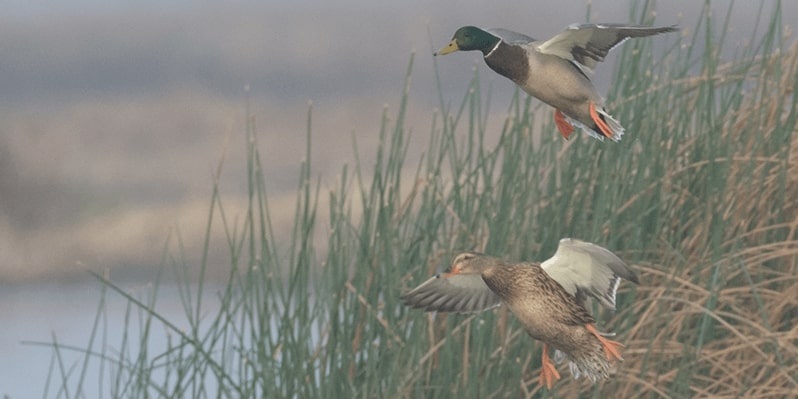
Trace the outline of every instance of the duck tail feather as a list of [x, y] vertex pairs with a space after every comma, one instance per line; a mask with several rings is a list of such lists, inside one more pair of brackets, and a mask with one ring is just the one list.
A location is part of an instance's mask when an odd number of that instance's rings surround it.
[[[597, 107], [597, 113], [601, 116], [603, 120], [609, 128], [611, 132], [611, 136], [609, 137], [612, 141], [619, 142], [624, 134], [625, 130], [618, 120], [614, 118], [606, 112], [603, 107]], [[594, 135], [599, 133], [593, 132]]]

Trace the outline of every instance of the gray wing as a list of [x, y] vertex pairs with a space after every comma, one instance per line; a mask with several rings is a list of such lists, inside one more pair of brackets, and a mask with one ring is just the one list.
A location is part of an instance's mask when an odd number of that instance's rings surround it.
[[411, 291], [402, 295], [401, 298], [405, 305], [427, 311], [452, 312], [476, 312], [486, 310], [502, 304], [500, 298], [490, 290], [483, 280], [480, 274], [454, 274], [442, 273], [432, 277]]
[[500, 28], [493, 28], [491, 29], [486, 29], [486, 31], [502, 39], [506, 43], [510, 44], [523, 45], [531, 43], [535, 41], [535, 39], [523, 34], [509, 30]]
[[637, 25], [613, 24], [606, 23], [602, 24], [591, 24], [571, 25], [564, 31], [538, 46], [537, 50], [543, 53], [554, 55], [577, 63], [591, 70], [595, 67], [596, 63], [603, 61], [609, 51], [624, 41], [630, 38], [644, 37], [678, 30], [677, 26], [656, 27]]
[[568, 292], [583, 301], [586, 296], [594, 297], [607, 308], [615, 310], [615, 294], [621, 278], [640, 284], [638, 278], [634, 272], [619, 258], [615, 254], [604, 248], [594, 244], [574, 239], [565, 238], [560, 241], [557, 251], [552, 257], [541, 264], [542, 268]]

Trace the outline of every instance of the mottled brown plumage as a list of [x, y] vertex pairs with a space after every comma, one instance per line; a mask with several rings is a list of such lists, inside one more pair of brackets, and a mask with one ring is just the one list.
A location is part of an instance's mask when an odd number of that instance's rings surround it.
[[604, 248], [578, 240], [562, 239], [557, 252], [552, 258], [542, 263], [511, 263], [501, 259], [477, 253], [467, 252], [456, 256], [448, 273], [439, 274], [402, 296], [406, 305], [428, 311], [478, 311], [504, 303], [521, 322], [530, 336], [544, 343], [544, 350], [540, 382], [550, 388], [559, 375], [546, 354], [549, 345], [556, 349], [555, 359], [567, 359], [572, 373], [575, 377], [584, 376], [592, 381], [609, 378], [613, 360], [621, 360], [619, 343], [608, 340], [596, 330], [594, 318], [583, 305], [585, 295], [594, 297], [607, 307], [614, 308], [615, 290], [621, 277], [637, 282], [637, 277], [619, 258]]
[[[496, 262], [495, 266], [485, 269], [482, 273], [482, 277], [488, 287], [500, 297], [510, 307], [525, 311], [528, 315], [539, 319], [555, 321], [562, 324], [583, 326], [590, 323], [595, 323], [594, 317], [588, 313], [584, 306], [577, 303], [576, 298], [565, 291], [562, 286], [545, 273], [539, 263], [521, 263], [508, 265]], [[530, 331], [530, 335], [539, 340], [544, 340], [547, 336], [535, 334]]]
[[612, 367], [604, 355], [603, 349], [599, 340], [584, 327], [595, 322], [595, 318], [571, 295], [558, 283], [546, 274], [539, 263], [524, 263], [503, 266], [497, 262], [495, 266], [489, 267], [482, 272], [482, 277], [487, 286], [498, 295], [522, 323], [526, 331], [531, 337], [544, 343], [563, 353], [576, 366], [570, 368], [575, 375], [583, 374], [593, 381], [608, 378]]

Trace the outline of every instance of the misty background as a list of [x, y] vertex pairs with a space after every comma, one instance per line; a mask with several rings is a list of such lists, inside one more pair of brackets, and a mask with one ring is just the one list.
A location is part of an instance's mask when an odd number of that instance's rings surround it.
[[[411, 2], [384, 5], [365, 1], [327, 2], [306, 0], [290, 2], [165, 2], [13, 2], [0, 19], [0, 271], [0, 281], [7, 283], [86, 279], [86, 270], [111, 270], [113, 276], [146, 278], [161, 262], [166, 239], [179, 233], [190, 261], [201, 249], [212, 184], [212, 173], [224, 152], [228, 153], [220, 188], [233, 216], [244, 197], [243, 141], [247, 97], [254, 115], [277, 224], [290, 222], [298, 164], [304, 155], [308, 101], [313, 103], [313, 167], [326, 188], [335, 184], [335, 171], [354, 160], [352, 137], [356, 137], [361, 155], [368, 161], [379, 130], [382, 109], [396, 110], [411, 52], [416, 51], [410, 94], [409, 119], [414, 133], [410, 151], [421, 154], [434, 110], [440, 107], [435, 85], [432, 52], [447, 42], [456, 28], [465, 24], [509, 28], [540, 38], [552, 37], [570, 23], [586, 21], [589, 4], [591, 21], [630, 21], [630, 5], [611, 1], [508, 2]], [[446, 56], [438, 59], [445, 101], [460, 102], [476, 65], [486, 86], [492, 86], [491, 121], [500, 123], [515, 87], [510, 82], [488, 70], [477, 51]], [[680, 24], [688, 36], [703, 6], [690, 0], [659, 3], [657, 24]], [[744, 45], [754, 27], [759, 4], [736, 3], [731, 19], [732, 45]], [[595, 81], [605, 92], [613, 65], [599, 65]], [[792, 1], [785, 5], [784, 21], [795, 20], [797, 6]], [[711, 11], [724, 16], [729, 2], [714, 2]], [[226, 264], [211, 264], [223, 274]], [[766, 17], [776, 3], [765, 5]]]
[[[244, 136], [247, 108], [255, 118], [275, 229], [288, 231], [292, 218], [298, 167], [305, 153], [308, 104], [312, 102], [313, 171], [321, 180], [322, 194], [336, 183], [336, 174], [344, 164], [354, 164], [353, 136], [365, 166], [370, 165], [383, 111], [395, 116], [411, 54], [415, 52], [407, 120], [412, 133], [409, 160], [416, 159], [424, 150], [435, 110], [440, 108], [434, 66], [437, 61], [445, 103], [460, 102], [477, 67], [484, 87], [491, 86], [490, 121], [499, 127], [516, 86], [488, 70], [478, 52], [458, 53], [433, 60], [432, 52], [445, 44], [461, 25], [508, 28], [545, 40], [575, 21], [590, 22], [630, 22], [635, 2], [599, 1], [410, 1], [384, 4], [362, 0], [331, 2], [315, 0], [251, 2], [129, 1], [6, 1], [0, 21], [0, 324], [8, 326], [0, 337], [0, 355], [20, 363], [40, 361], [29, 352], [46, 350], [19, 346], [19, 341], [32, 335], [47, 340], [51, 331], [81, 338], [77, 312], [94, 312], [93, 295], [83, 296], [85, 285], [99, 285], [86, 271], [110, 271], [112, 279], [151, 282], [166, 250], [179, 255], [178, 242], [188, 263], [200, 259], [213, 185], [213, 173], [222, 158], [226, 157], [220, 184], [222, 199], [231, 220], [245, 212]], [[765, 31], [768, 26], [757, 26], [759, 2], [736, 2], [729, 18], [728, 58], [751, 37], [752, 30]], [[688, 38], [705, 4], [689, 0], [659, 2], [656, 17], [657, 25], [679, 24]], [[229, 259], [224, 245], [211, 248], [211, 277], [226, 276]], [[601, 92], [606, 92], [615, 60], [612, 54], [594, 77]], [[798, 2], [784, 2], [781, 13], [787, 24], [798, 19]], [[730, 1], [717, 1], [707, 9], [720, 19], [725, 16]], [[778, 2], [770, 1], [761, 8], [765, 22]], [[8, 382], [20, 377], [0, 369]], [[0, 380], [0, 394], [13, 391]], [[626, 141], [646, 132], [628, 132]]]

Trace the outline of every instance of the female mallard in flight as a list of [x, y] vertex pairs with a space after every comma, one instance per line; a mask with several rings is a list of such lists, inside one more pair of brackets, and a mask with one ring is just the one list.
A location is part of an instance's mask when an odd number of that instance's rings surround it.
[[542, 263], [512, 263], [482, 254], [468, 252], [456, 255], [449, 272], [436, 275], [401, 297], [406, 305], [428, 311], [453, 312], [473, 312], [485, 310], [504, 303], [521, 322], [529, 335], [543, 343], [542, 363], [539, 383], [550, 389], [560, 376], [548, 355], [549, 345], [556, 350], [555, 359], [564, 358], [569, 360], [569, 367], [575, 378], [583, 375], [592, 381], [609, 378], [612, 360], [622, 360], [620, 350], [624, 345], [608, 339], [595, 326], [595, 320], [583, 305], [588, 295], [609, 309], [615, 309], [615, 294], [621, 278], [639, 283], [637, 276], [621, 259], [603, 247], [567, 237], [561, 240], [554, 256]]
[[571, 26], [561, 33], [546, 41], [539, 41], [522, 34], [502, 29], [486, 30], [471, 26], [460, 27], [449, 43], [434, 55], [444, 55], [460, 50], [464, 51], [479, 50], [483, 53], [486, 64], [496, 72], [510, 79], [526, 92], [555, 108], [554, 120], [559, 130], [566, 140], [574, 130], [574, 125], [580, 126], [590, 135], [599, 139], [607, 137], [614, 141], [619, 141], [624, 132], [622, 125], [605, 111], [602, 98], [591, 83], [589, 76], [597, 62], [603, 61], [610, 50], [627, 39], [648, 36], [678, 30], [675, 26], [664, 27], [612, 24], [585, 24]]

